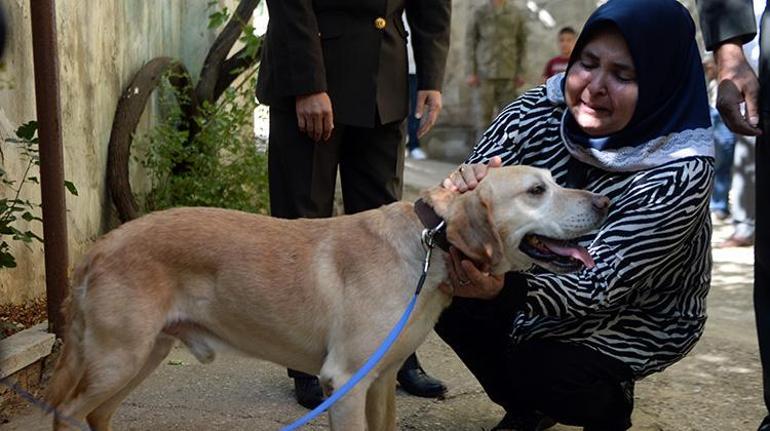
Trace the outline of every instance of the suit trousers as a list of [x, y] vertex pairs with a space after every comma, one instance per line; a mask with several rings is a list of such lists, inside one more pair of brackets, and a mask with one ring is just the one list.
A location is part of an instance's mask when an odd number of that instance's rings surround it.
[[336, 124], [329, 141], [316, 143], [298, 129], [296, 113], [270, 108], [270, 130], [268, 146], [268, 169], [271, 215], [280, 218], [312, 218], [329, 217], [333, 215], [335, 189], [337, 174], [339, 168], [345, 214], [350, 214], [375, 208], [400, 200], [402, 191], [404, 156], [404, 120], [382, 125], [378, 123], [373, 128], [359, 127]]

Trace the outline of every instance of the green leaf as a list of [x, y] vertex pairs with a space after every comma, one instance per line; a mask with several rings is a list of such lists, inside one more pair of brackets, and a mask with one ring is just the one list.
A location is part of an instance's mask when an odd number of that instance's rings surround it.
[[0, 267], [11, 268], [15, 268], [17, 265], [14, 257], [9, 253], [4, 252], [0, 252]]
[[69, 181], [65, 181], [64, 184], [67, 189], [72, 195], [77, 196], [78, 196], [78, 192], [74, 184], [73, 183]]
[[16, 131], [16, 135], [21, 139], [29, 141], [34, 141], [38, 128], [38, 122], [33, 120], [26, 123], [19, 127]]
[[227, 21], [229, 17], [229, 13], [226, 7], [221, 11], [216, 12], [209, 15], [209, 21], [208, 28], [211, 29], [219, 27]]

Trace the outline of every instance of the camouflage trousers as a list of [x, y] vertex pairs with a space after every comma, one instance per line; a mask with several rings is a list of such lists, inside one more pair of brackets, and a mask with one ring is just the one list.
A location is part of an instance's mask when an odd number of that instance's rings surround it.
[[476, 89], [474, 102], [474, 118], [475, 138], [478, 139], [501, 110], [513, 101], [517, 96], [515, 81], [512, 79], [482, 79], [479, 85]]

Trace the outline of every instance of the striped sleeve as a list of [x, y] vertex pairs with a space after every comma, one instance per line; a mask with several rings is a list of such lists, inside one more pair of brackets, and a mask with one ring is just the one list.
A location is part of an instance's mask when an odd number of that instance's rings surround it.
[[695, 246], [708, 248], [708, 244], [698, 244], [693, 242], [707, 214], [713, 167], [710, 159], [693, 158], [655, 169], [625, 186], [628, 190], [614, 200], [609, 216], [588, 248], [596, 263], [595, 268], [587, 269], [575, 274], [527, 273], [528, 293], [526, 303], [526, 314], [560, 317], [580, 317], [599, 311], [612, 311], [622, 309], [635, 298], [654, 289], [677, 288], [682, 281], [680, 277]]

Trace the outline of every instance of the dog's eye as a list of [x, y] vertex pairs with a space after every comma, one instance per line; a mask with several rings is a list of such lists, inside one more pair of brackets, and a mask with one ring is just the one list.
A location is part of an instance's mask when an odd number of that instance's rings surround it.
[[541, 195], [546, 192], [546, 187], [542, 184], [536, 184], [528, 189], [527, 193], [531, 195]]

